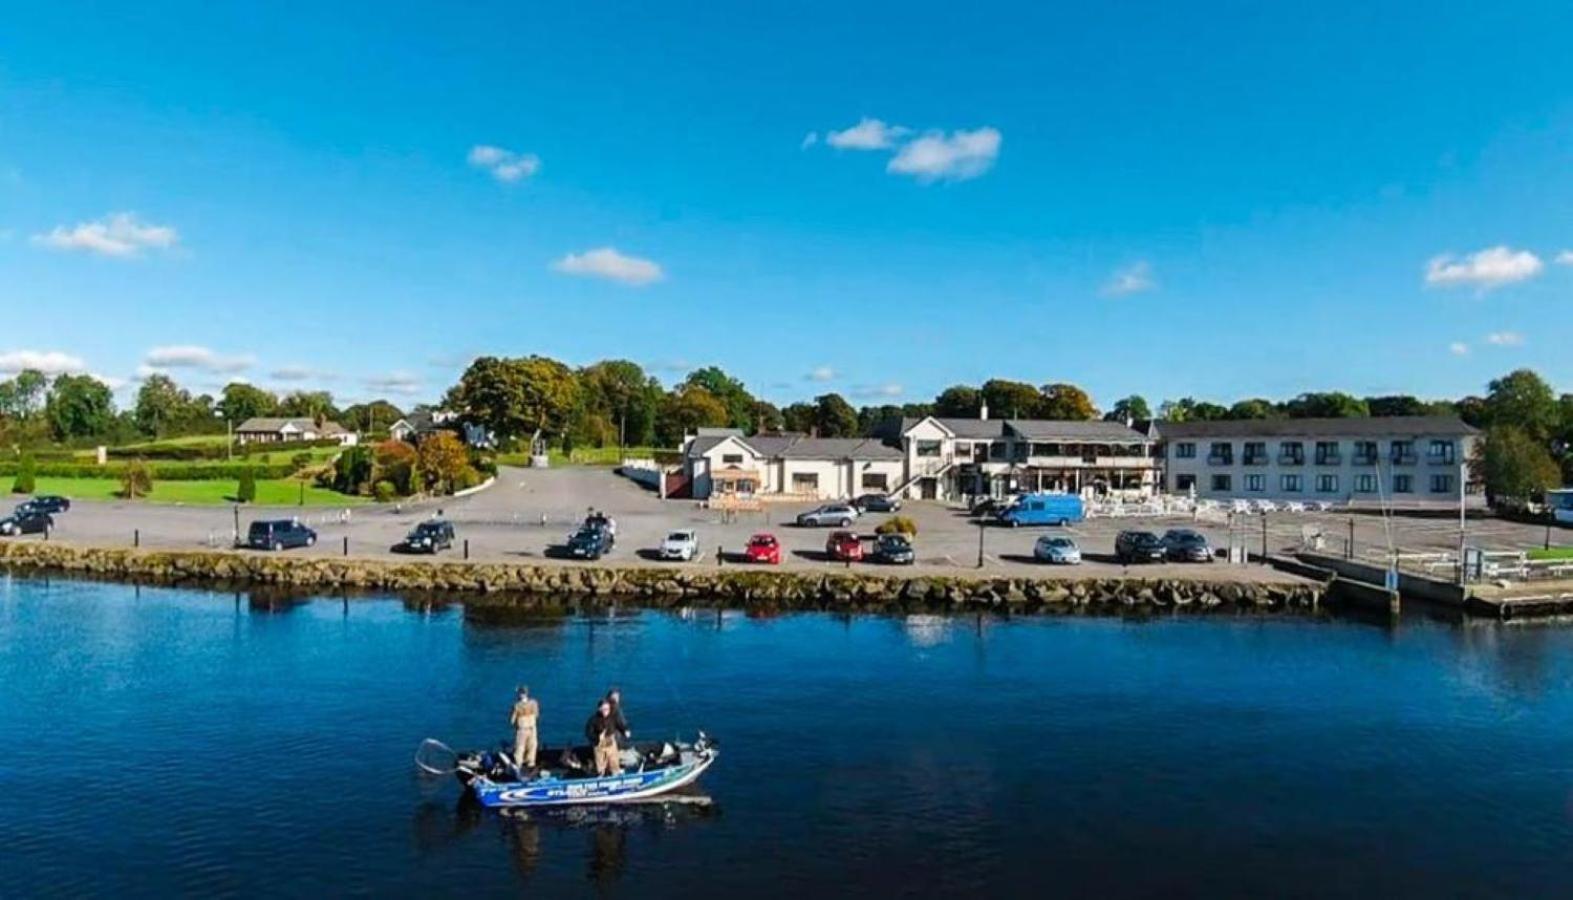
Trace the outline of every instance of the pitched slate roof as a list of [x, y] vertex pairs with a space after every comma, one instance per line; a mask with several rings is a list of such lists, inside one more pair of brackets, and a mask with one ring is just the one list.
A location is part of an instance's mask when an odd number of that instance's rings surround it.
[[908, 417], [902, 420], [901, 431], [903, 435], [916, 425], [930, 418], [944, 427], [958, 437], [976, 439], [989, 439], [1003, 437], [1005, 420], [993, 419], [934, 417]]
[[1006, 421], [1010, 430], [1024, 439], [1038, 441], [1095, 441], [1142, 442], [1150, 440], [1144, 435], [1121, 422], [1095, 420], [1025, 420], [1013, 419]]
[[737, 441], [763, 459], [852, 459], [863, 460], [904, 458], [902, 452], [875, 440], [860, 438], [815, 438], [796, 433], [780, 433], [740, 437], [733, 435], [696, 437], [689, 445], [687, 456], [692, 459], [705, 455], [726, 440], [735, 437]]
[[235, 429], [239, 433], [277, 433], [289, 425], [300, 431], [311, 431], [326, 435], [344, 434], [346, 430], [333, 421], [326, 421], [319, 427], [313, 419], [308, 417], [255, 417], [245, 421]]
[[1273, 437], [1371, 437], [1468, 436], [1479, 432], [1456, 416], [1392, 416], [1376, 417], [1234, 420], [1169, 422], [1159, 421], [1154, 423], [1160, 437], [1167, 440], [1184, 438]]

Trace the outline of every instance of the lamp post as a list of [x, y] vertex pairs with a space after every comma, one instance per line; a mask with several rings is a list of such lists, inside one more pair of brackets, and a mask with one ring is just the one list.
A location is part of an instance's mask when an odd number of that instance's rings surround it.
[[1466, 548], [1466, 502], [1467, 462], [1461, 462], [1459, 470], [1459, 523], [1458, 562], [1458, 584], [1461, 588], [1467, 583], [1467, 571], [1465, 562]]
[[234, 443], [233, 426], [232, 420], [228, 416], [225, 410], [221, 408], [214, 411], [215, 416], [223, 419], [226, 425], [226, 433], [227, 437], [226, 446], [226, 455], [227, 461], [233, 462], [233, 447]]

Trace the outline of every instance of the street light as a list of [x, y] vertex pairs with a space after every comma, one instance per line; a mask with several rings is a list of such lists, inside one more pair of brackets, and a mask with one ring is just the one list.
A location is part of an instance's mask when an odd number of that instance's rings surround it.
[[222, 418], [225, 422], [227, 439], [226, 444], [227, 460], [233, 462], [233, 445], [234, 441], [232, 420], [227, 415], [225, 410], [221, 408], [214, 411], [215, 417]]

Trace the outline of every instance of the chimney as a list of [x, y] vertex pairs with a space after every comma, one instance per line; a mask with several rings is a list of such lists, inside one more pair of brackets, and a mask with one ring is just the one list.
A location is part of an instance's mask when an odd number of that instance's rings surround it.
[[980, 405], [979, 418], [981, 420], [987, 420], [989, 417], [989, 410], [986, 401], [982, 401]]

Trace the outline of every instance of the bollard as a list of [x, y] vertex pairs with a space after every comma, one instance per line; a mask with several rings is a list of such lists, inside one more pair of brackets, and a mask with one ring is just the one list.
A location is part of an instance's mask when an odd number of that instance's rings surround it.
[[1353, 518], [1348, 519], [1348, 537], [1346, 543], [1346, 558], [1353, 559], [1354, 554], [1355, 532], [1355, 523]]
[[349, 543], [348, 536], [344, 536], [342, 540], [343, 540], [343, 555], [347, 557], [349, 552]]
[[724, 566], [724, 560], [723, 547], [718, 544], [716, 556], [716, 562], [718, 566]]
[[134, 533], [134, 547], [140, 548], [140, 530], [135, 528]]
[[463, 543], [463, 559], [467, 561], [470, 559], [470, 543], [468, 539], [465, 539]]

